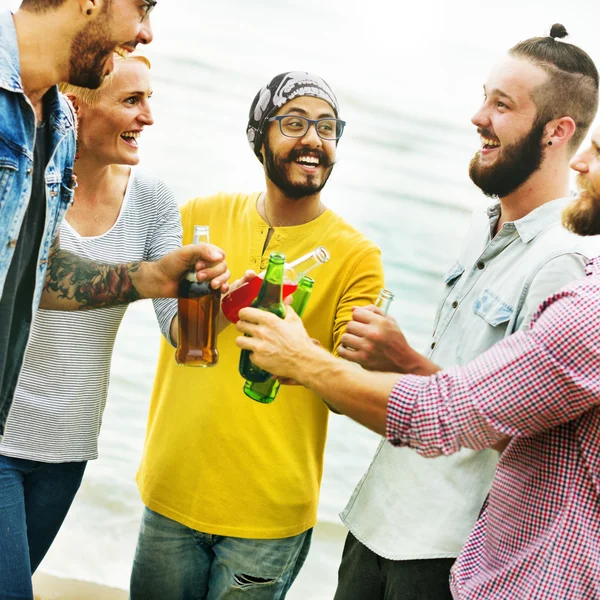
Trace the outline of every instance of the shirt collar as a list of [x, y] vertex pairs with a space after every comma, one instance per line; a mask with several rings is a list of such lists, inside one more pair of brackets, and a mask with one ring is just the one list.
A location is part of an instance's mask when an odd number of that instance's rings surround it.
[[0, 87], [1, 87], [13, 92], [23, 92], [21, 83], [19, 55], [16, 31], [14, 24], [12, 13], [6, 9], [0, 12]]
[[[521, 239], [524, 243], [528, 243], [549, 226], [559, 220], [561, 214], [568, 204], [572, 201], [571, 197], [557, 199], [547, 202], [533, 210], [522, 218], [512, 222]], [[487, 208], [488, 217], [493, 228], [501, 213], [501, 206], [499, 202]]]

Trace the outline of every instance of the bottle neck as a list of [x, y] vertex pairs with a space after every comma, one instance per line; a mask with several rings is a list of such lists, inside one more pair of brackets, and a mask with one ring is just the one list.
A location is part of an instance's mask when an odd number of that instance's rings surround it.
[[193, 243], [196, 244], [200, 243], [204, 243], [209, 244], [209, 226], [203, 225], [195, 225], [193, 232]]
[[286, 265], [285, 279], [293, 283], [298, 283], [301, 279], [315, 268], [329, 260], [329, 255], [326, 249], [322, 246], [309, 253]]
[[388, 313], [391, 303], [394, 298], [394, 294], [386, 289], [382, 289], [379, 294], [375, 302], [375, 306], [381, 309], [384, 314]]
[[302, 317], [311, 294], [312, 289], [306, 289], [298, 288], [293, 295], [293, 300], [291, 306], [294, 311], [300, 317]]
[[391, 302], [391, 299], [384, 299], [379, 302], [376, 306], [381, 309], [384, 314], [388, 314]]
[[284, 274], [284, 266], [283, 262], [278, 264], [272, 261], [270, 261], [259, 292], [256, 299], [252, 304], [254, 306], [270, 306], [273, 304], [282, 302], [282, 297]]
[[[193, 236], [193, 244], [204, 243], [209, 243], [209, 226], [204, 226], [194, 225]], [[196, 273], [195, 269], [190, 269], [184, 277], [190, 282], [195, 283], [196, 281]]]

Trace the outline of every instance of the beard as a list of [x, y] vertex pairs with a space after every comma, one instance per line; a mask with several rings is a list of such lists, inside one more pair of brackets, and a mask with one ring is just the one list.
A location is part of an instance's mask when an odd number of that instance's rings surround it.
[[299, 199], [319, 193], [324, 187], [332, 171], [334, 164], [322, 150], [311, 150], [312, 154], [317, 153], [320, 165], [326, 169], [321, 181], [318, 174], [308, 176], [305, 182], [301, 183], [294, 183], [290, 181], [287, 173], [286, 166], [295, 162], [297, 158], [309, 152], [297, 149], [293, 149], [288, 156], [284, 158], [275, 156], [266, 140], [264, 143], [266, 173], [270, 180], [283, 192], [290, 198]]
[[[486, 196], [503, 198], [513, 192], [529, 179], [532, 174], [540, 168], [545, 155], [545, 149], [542, 144], [545, 123], [535, 121], [529, 133], [520, 140], [505, 146], [500, 146], [500, 155], [494, 164], [489, 166], [482, 166], [479, 161], [482, 152], [478, 151], [471, 161], [469, 167], [469, 174], [471, 179], [482, 191]], [[484, 137], [489, 133], [484, 130], [480, 130]]]
[[591, 236], [600, 234], [600, 194], [595, 191], [589, 179], [579, 174], [577, 178], [577, 182], [579, 189], [579, 197], [572, 202], [563, 212], [562, 217], [563, 226], [570, 231], [581, 236]]
[[112, 53], [117, 43], [109, 37], [110, 29], [108, 22], [108, 7], [111, 2], [106, 2], [100, 15], [93, 21], [87, 24], [74, 38], [71, 47], [71, 54], [69, 62], [69, 83], [78, 86], [91, 89], [99, 88], [105, 76], [104, 72], [106, 60]]

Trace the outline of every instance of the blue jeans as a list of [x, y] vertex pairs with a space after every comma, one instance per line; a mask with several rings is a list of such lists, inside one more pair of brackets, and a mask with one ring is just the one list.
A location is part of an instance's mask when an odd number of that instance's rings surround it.
[[293, 537], [274, 539], [249, 539], [215, 535], [199, 532], [145, 508], [142, 519], [131, 579], [130, 600], [227, 600], [231, 599], [256, 600], [283, 600], [305, 561], [310, 545], [312, 529]]
[[47, 552], [60, 528], [78, 489], [86, 466], [87, 462], [59, 463], [54, 464], [13, 458], [0, 455], [0, 600], [33, 600], [31, 577]]

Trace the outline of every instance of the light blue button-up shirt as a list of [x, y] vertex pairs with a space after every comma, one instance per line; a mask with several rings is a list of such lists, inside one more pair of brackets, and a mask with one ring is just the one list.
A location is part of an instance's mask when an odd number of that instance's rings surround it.
[[[36, 125], [35, 112], [22, 87], [17, 39], [12, 14], [7, 11], [0, 11], [0, 295], [3, 289], [31, 194]], [[76, 146], [74, 116], [68, 104], [54, 86], [46, 94], [49, 134], [48, 163], [45, 170], [45, 191], [46, 203], [45, 226], [39, 250], [34, 297], [23, 301], [32, 301], [32, 314], [36, 313], [42, 291], [50, 248], [55, 238], [64, 215], [73, 198], [73, 174], [72, 169]], [[0, 395], [0, 437], [3, 430], [11, 398]], [[5, 382], [5, 391], [14, 388], [13, 382]]]
[[[430, 343], [429, 358], [441, 368], [465, 364], [505, 337], [528, 325], [540, 303], [565, 284], [584, 275], [586, 258], [582, 239], [566, 231], [560, 224], [561, 212], [571, 199], [565, 198], [546, 203], [519, 220], [507, 223], [494, 235], [500, 215], [500, 204], [475, 212], [463, 250], [447, 273]], [[478, 515], [489, 489], [499, 455], [495, 450], [479, 451], [464, 450], [453, 456], [425, 459], [409, 448], [395, 448], [383, 440], [369, 469], [355, 490], [341, 517], [352, 533], [365, 545], [382, 557], [399, 560], [451, 557], [457, 556]]]

